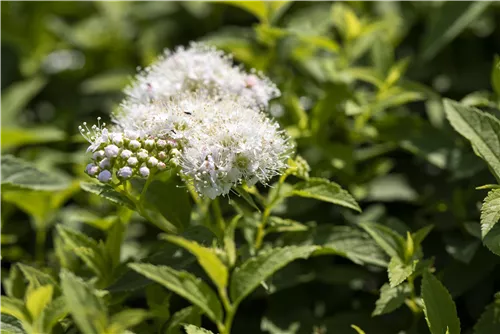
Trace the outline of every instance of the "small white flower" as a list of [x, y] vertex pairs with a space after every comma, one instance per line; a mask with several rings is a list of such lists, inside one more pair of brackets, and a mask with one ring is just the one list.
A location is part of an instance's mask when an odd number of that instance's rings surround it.
[[135, 140], [130, 140], [130, 143], [129, 141], [128, 146], [130, 150], [135, 152], [136, 151], [141, 148], [141, 143], [138, 141], [134, 139]]
[[83, 123], [83, 126], [79, 126], [79, 130], [81, 134], [91, 145], [88, 147], [87, 152], [93, 152], [97, 150], [100, 146], [109, 142], [108, 129], [105, 129], [106, 123], [100, 123], [100, 117], [97, 117], [98, 125], [94, 125], [89, 129], [86, 122]]
[[113, 145], [109, 145], [104, 148], [105, 154], [108, 158], [114, 158], [118, 156], [120, 150], [117, 146], [112, 144]]
[[121, 152], [120, 157], [123, 159], [127, 159], [131, 157], [133, 153], [129, 150], [126, 150], [126, 149]]
[[104, 170], [100, 172], [98, 176], [98, 179], [100, 182], [107, 183], [111, 180], [112, 176], [111, 172], [107, 170]]
[[145, 148], [149, 150], [153, 149], [155, 146], [155, 141], [152, 139], [147, 139], [145, 142]]
[[147, 161], [147, 163], [148, 167], [153, 168], [157, 165], [159, 161], [154, 157], [150, 157]]
[[126, 166], [121, 168], [120, 168], [117, 173], [117, 176], [122, 179], [128, 179], [132, 176], [133, 172], [132, 168]]
[[102, 159], [103, 157], [104, 159], [105, 153], [103, 150], [100, 150], [93, 153], [93, 160], [97, 161]]
[[111, 142], [116, 145], [119, 146], [123, 146], [124, 142], [123, 135], [122, 133], [114, 133], [110, 136], [111, 138]]
[[130, 157], [127, 161], [127, 165], [134, 167], [139, 163], [138, 159], [135, 157]]
[[146, 178], [149, 177], [150, 173], [150, 171], [148, 167], [144, 166], [139, 169], [139, 173], [140, 173], [142, 177]]
[[109, 158], [104, 158], [104, 159], [100, 161], [99, 166], [102, 169], [110, 168], [111, 166], [111, 160], [110, 162]]

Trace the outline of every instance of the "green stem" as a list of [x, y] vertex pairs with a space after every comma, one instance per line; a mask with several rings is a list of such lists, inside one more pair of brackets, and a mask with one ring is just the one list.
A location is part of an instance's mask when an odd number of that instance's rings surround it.
[[44, 261], [45, 244], [47, 236], [47, 230], [44, 228], [37, 228], [36, 231], [35, 255], [35, 258], [37, 262], [43, 263]]
[[215, 217], [216, 223], [220, 231], [221, 238], [223, 238], [224, 233], [225, 229], [225, 223], [220, 207], [220, 203], [217, 197], [215, 199], [211, 201], [211, 204], [213, 212]]
[[152, 172], [147, 179], [144, 186], [142, 190], [139, 199], [140, 204], [141, 202], [141, 207], [145, 199], [147, 190], [149, 186], [153, 180], [154, 174], [154, 172]]
[[219, 334], [230, 334], [232, 325], [237, 308], [237, 305], [232, 305], [227, 295], [227, 291], [223, 289], [219, 289], [218, 293], [222, 301], [225, 311], [225, 316], [224, 323], [219, 323], [217, 324], [219, 332]]

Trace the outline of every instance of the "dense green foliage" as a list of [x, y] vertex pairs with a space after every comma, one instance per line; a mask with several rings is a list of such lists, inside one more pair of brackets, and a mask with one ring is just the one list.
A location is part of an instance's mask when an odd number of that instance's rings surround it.
[[[489, 2], [210, 2], [2, 2], [1, 216], [2, 274], [1, 333], [165, 333], [272, 333], [376, 333], [489, 334], [500, 333], [500, 241], [500, 85], [500, 5]], [[292, 137], [297, 151], [284, 174], [269, 186], [239, 187], [231, 195], [211, 201], [181, 187], [176, 173], [163, 173], [148, 181], [132, 180], [129, 191], [95, 183], [83, 172], [88, 157], [77, 127], [83, 121], [93, 122], [99, 115], [108, 121], [136, 67], [149, 65], [163, 49], [187, 44], [191, 40], [205, 41], [231, 54], [245, 67], [261, 70], [278, 85], [283, 95], [272, 103], [269, 111]]]

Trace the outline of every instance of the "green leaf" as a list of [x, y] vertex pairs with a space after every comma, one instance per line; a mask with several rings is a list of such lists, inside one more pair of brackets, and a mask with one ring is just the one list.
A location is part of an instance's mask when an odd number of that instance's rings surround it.
[[235, 187], [234, 188], [234, 189], [238, 194], [240, 196], [253, 208], [257, 211], [259, 212], [261, 211], [257, 205], [256, 204], [252, 197], [243, 187], [239, 186]]
[[380, 297], [376, 302], [376, 306], [374, 311], [372, 315], [375, 316], [390, 313], [397, 309], [404, 304], [406, 298], [410, 296], [410, 287], [406, 284], [401, 284], [396, 287], [392, 287], [386, 283], [381, 287], [380, 292]]
[[51, 302], [53, 294], [53, 290], [54, 290], [52, 285], [44, 285], [28, 291], [25, 297], [26, 301], [26, 309], [30, 312], [32, 319], [37, 320], [40, 314], [45, 307]]
[[487, 162], [497, 179], [500, 179], [500, 121], [492, 115], [472, 107], [468, 107], [451, 100], [444, 100], [445, 110], [447, 117], [454, 129], [471, 142], [472, 145], [476, 152]]
[[198, 262], [218, 288], [219, 289], [223, 290], [227, 287], [229, 274], [227, 268], [223, 262], [219, 258], [213, 249], [204, 247], [193, 241], [188, 240], [181, 237], [169, 235], [163, 235], [162, 238], [179, 246], [185, 249], [191, 253], [197, 258]]
[[77, 231], [59, 224], [57, 226], [57, 230], [63, 241], [67, 246], [74, 251], [75, 255], [79, 257], [98, 277], [106, 277], [112, 269], [110, 266], [110, 260], [103, 251], [103, 250], [96, 241]]
[[1, 136], [1, 148], [5, 150], [24, 145], [35, 144], [39, 145], [45, 143], [60, 141], [64, 140], [66, 136], [65, 132], [53, 126], [39, 126], [35, 127], [26, 128], [8, 127], [2, 127]]
[[460, 322], [457, 313], [455, 303], [447, 290], [438, 279], [428, 272], [424, 272], [421, 290], [423, 300], [425, 317], [430, 330], [432, 334], [442, 334], [449, 331], [449, 334], [460, 334]]
[[230, 294], [233, 302], [237, 305], [266, 279], [280, 269], [289, 263], [297, 259], [304, 259], [309, 257], [317, 248], [317, 246], [291, 246], [282, 248], [275, 248], [260, 254], [257, 256], [248, 260], [239, 267], [235, 269], [231, 278], [230, 289]]
[[49, 173], [38, 169], [30, 163], [10, 155], [5, 155], [1, 157], [1, 180], [2, 190], [15, 189], [25, 189], [50, 191], [66, 189], [69, 185], [69, 179], [61, 174]]
[[313, 198], [319, 200], [339, 205], [361, 212], [361, 209], [353, 197], [339, 185], [326, 179], [318, 178], [310, 178], [309, 180], [301, 182], [294, 186], [293, 190], [289, 196], [297, 196], [309, 198]]
[[409, 277], [415, 270], [418, 260], [413, 261], [413, 262], [408, 264], [404, 263], [397, 257], [392, 257], [389, 263], [388, 268], [388, 272], [389, 280], [391, 288], [397, 287], [399, 285]]
[[1, 319], [0, 328], [1, 334], [26, 334], [26, 333], [23, 328], [21, 322], [15, 318], [9, 315], [1, 313]]
[[83, 333], [94, 334], [98, 334], [105, 333], [107, 326], [107, 308], [104, 301], [94, 288], [80, 278], [68, 271], [63, 270], [61, 274], [61, 285], [65, 302], [74, 320], [78, 327]]
[[368, 233], [386, 254], [392, 258], [396, 257], [403, 261], [404, 257], [405, 242], [402, 237], [391, 229], [385, 226], [375, 223], [369, 223], [365, 222], [358, 225], [362, 228]]
[[434, 227], [435, 226], [431, 224], [424, 227], [411, 234], [411, 236], [415, 245], [416, 246], [421, 245], [421, 244], [423, 241], [432, 230]]
[[9, 125], [15, 124], [19, 114], [27, 105], [43, 88], [48, 81], [42, 77], [32, 77], [32, 78], [19, 82], [13, 84], [3, 91], [1, 99], [1, 106], [2, 112], [1, 117], [2, 127]]
[[280, 217], [274, 216], [269, 217], [266, 229], [266, 233], [271, 233], [278, 232], [276, 233], [291, 232], [299, 232], [308, 230], [307, 226], [299, 222], [289, 219], [285, 219]]
[[111, 186], [103, 184], [97, 183], [82, 182], [80, 186], [84, 190], [102, 197], [116, 204], [127, 207], [135, 211], [135, 204], [129, 199], [124, 195], [113, 189]]
[[199, 308], [194, 306], [190, 306], [183, 309], [173, 314], [170, 320], [166, 329], [165, 334], [184, 334], [181, 331], [181, 327], [183, 323], [188, 323], [197, 325], [201, 325], [200, 312]]
[[51, 333], [53, 328], [57, 323], [59, 321], [66, 317], [68, 313], [68, 310], [63, 296], [62, 296], [55, 299], [49, 304], [44, 308], [36, 322], [34, 324], [34, 330], [41, 333]]
[[500, 218], [500, 189], [495, 189], [490, 191], [489, 191], [487, 196], [484, 200], [484, 202], [481, 208], [481, 220], [480, 218], [481, 226], [481, 233], [483, 240], [487, 235], [497, 223]]
[[224, 232], [224, 249], [226, 253], [230, 267], [232, 267], [236, 263], [237, 253], [235, 241], [235, 230], [239, 221], [243, 216], [238, 214], [231, 219]]
[[445, 46], [450, 42], [481, 15], [491, 4], [487, 1], [482, 2], [444, 2], [436, 9], [432, 12], [430, 26], [424, 37], [421, 54], [422, 59], [426, 61], [431, 59]]
[[500, 333], [500, 299], [496, 299], [494, 302], [487, 306], [485, 311], [482, 314], [480, 318], [474, 327], [474, 334], [493, 334]]
[[31, 317], [29, 312], [25, 306], [22, 300], [5, 296], [0, 296], [1, 306], [1, 313], [9, 315], [14, 317], [20, 321], [24, 323], [31, 323]]
[[222, 3], [238, 7], [253, 15], [263, 22], [267, 22], [268, 18], [268, 8], [266, 2], [262, 1], [219, 1]]
[[28, 281], [30, 285], [35, 288], [46, 285], [51, 285], [57, 288], [57, 283], [53, 277], [35, 268], [18, 262], [17, 266], [23, 274]]
[[494, 57], [492, 70], [491, 75], [491, 83], [493, 90], [497, 96], [498, 97], [500, 98], [500, 57], [499, 55], [495, 55]]
[[135, 326], [139, 324], [150, 316], [147, 311], [142, 309], [127, 309], [119, 312], [111, 317], [110, 321], [111, 323], [107, 329], [107, 333], [122, 333], [127, 329]]
[[184, 325], [184, 328], [186, 332], [186, 334], [212, 334], [214, 333], [210, 331], [193, 325]]
[[197, 306], [205, 312], [208, 317], [216, 323], [222, 321], [222, 307], [216, 294], [205, 282], [191, 274], [183, 271], [178, 271], [166, 266], [157, 266], [149, 264], [137, 264], [130, 264], [129, 267], [148, 278], [163, 285], [175, 293], [188, 300], [193, 304]]

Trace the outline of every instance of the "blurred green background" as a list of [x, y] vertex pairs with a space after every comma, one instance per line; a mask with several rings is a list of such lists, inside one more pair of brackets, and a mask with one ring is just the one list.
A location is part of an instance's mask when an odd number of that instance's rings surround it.
[[[192, 40], [206, 41], [232, 53], [238, 63], [264, 71], [282, 89], [282, 97], [271, 105], [270, 112], [291, 134], [301, 155], [311, 164], [311, 175], [330, 178], [349, 190], [363, 206], [365, 214], [357, 217], [326, 204], [284, 203], [280, 209], [289, 217], [303, 222], [314, 221], [318, 226], [374, 220], [399, 231], [413, 230], [431, 223], [437, 226], [424, 245], [426, 257], [434, 257], [438, 271], [457, 302], [464, 332], [469, 331], [500, 285], [498, 262], [477, 240], [478, 207], [486, 194], [473, 188], [494, 182], [485, 165], [446, 123], [440, 97], [447, 97], [497, 113], [499, 97], [492, 92], [491, 73], [495, 55], [500, 53], [500, 3], [490, 2], [260, 2], [21, 2], [1, 1], [2, 80], [1, 151], [31, 161], [40, 169], [67, 177], [71, 185], [59, 192], [2, 191], [2, 273], [8, 274], [10, 266], [15, 262], [38, 263], [56, 271], [62, 266], [53, 235], [53, 223], [88, 224], [80, 229], [97, 236], [108, 228], [106, 218], [116, 210], [112, 205], [82, 192], [77, 184], [86, 177], [82, 172], [87, 159], [84, 141], [77, 132], [83, 120], [93, 124], [99, 115], [109, 122], [109, 115], [123, 97], [121, 91], [140, 67], [148, 66], [164, 49], [188, 44]], [[385, 270], [358, 266], [347, 260], [322, 257], [290, 267], [280, 288], [279, 279], [273, 295], [259, 297], [243, 305], [235, 321], [235, 333], [256, 333], [263, 329], [271, 333], [321, 333], [321, 328], [331, 328], [328, 333], [351, 333], [350, 323], [357, 324], [369, 333], [394, 333], [411, 326], [407, 308], [380, 318], [370, 318], [379, 288], [387, 279]], [[127, 238], [128, 256], [138, 258], [148, 253], [158, 231], [138, 223]], [[138, 296], [130, 302], [144, 304]]]

